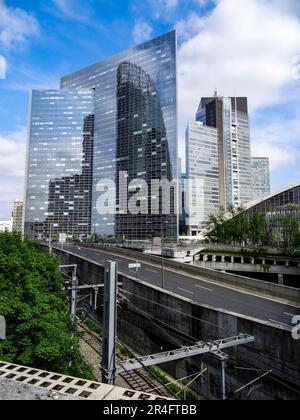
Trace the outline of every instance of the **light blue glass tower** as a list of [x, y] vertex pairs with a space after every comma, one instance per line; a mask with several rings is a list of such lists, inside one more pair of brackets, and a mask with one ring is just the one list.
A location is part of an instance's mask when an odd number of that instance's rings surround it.
[[45, 236], [51, 231], [53, 235], [63, 233], [72, 236], [90, 235], [91, 225], [92, 174], [94, 115], [94, 92], [90, 90], [65, 91], [57, 90], [36, 90], [31, 92], [30, 105], [30, 117], [26, 169], [24, 229], [25, 236], [34, 239], [40, 239]]

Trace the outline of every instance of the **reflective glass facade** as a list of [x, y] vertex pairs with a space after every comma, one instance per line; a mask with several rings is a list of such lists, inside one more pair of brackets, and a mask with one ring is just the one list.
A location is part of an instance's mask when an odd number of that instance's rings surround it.
[[90, 90], [67, 91], [53, 90], [45, 90], [31, 92], [29, 136], [27, 151], [27, 164], [25, 200], [24, 232], [27, 237], [38, 239], [48, 235], [51, 229], [53, 235], [64, 233], [70, 236], [89, 235], [91, 230], [91, 216], [93, 148], [94, 124], [94, 92]]
[[[203, 228], [207, 227], [211, 215], [218, 216], [220, 208], [219, 187], [219, 169], [218, 146], [218, 129], [206, 126], [200, 123], [189, 123], [187, 128], [186, 141], [187, 178], [191, 186], [187, 192], [189, 195], [186, 205], [187, 216], [186, 220], [189, 236], [196, 236]], [[197, 183], [191, 182], [194, 180], [202, 181]]]
[[252, 185], [253, 199], [262, 198], [266, 197], [271, 194], [270, 179], [270, 163], [269, 158], [265, 158], [254, 157], [252, 160]]
[[[128, 172], [128, 183], [137, 178], [144, 180], [149, 184], [150, 179], [177, 179], [177, 96], [176, 73], [176, 34], [174, 30], [167, 34], [72, 74], [61, 79], [61, 89], [73, 89], [93, 88], [95, 93], [95, 115], [93, 184], [92, 233], [103, 235], [115, 235], [120, 238], [143, 239], [159, 236], [163, 233], [165, 237], [178, 238], [178, 214], [162, 215], [161, 207], [158, 215], [152, 216], [150, 207], [148, 216], [126, 214], [121, 209], [124, 199], [117, 190], [117, 215], [109, 214], [100, 214], [97, 210], [97, 201], [99, 194], [97, 185], [104, 179], [114, 180], [119, 187], [119, 172]], [[149, 185], [150, 192], [141, 198], [150, 206], [152, 198], [151, 193], [151, 185]], [[177, 200], [174, 192], [174, 202], [170, 207], [177, 214]], [[137, 190], [128, 193], [128, 201]]]
[[278, 193], [273, 195], [263, 200], [259, 200], [245, 211], [244, 214], [251, 220], [256, 213], [261, 213], [265, 215], [267, 223], [266, 234], [266, 240], [265, 238], [266, 245], [273, 246], [281, 246], [286, 235], [290, 233], [287, 231], [291, 228], [286, 224], [286, 220], [292, 219], [298, 221], [299, 228], [300, 230], [300, 184]]

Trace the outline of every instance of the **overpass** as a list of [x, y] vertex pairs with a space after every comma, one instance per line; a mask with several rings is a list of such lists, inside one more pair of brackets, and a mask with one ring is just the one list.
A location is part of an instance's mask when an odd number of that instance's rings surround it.
[[[300, 391], [299, 346], [300, 342], [292, 338], [292, 318], [299, 313], [299, 290], [272, 284], [167, 260], [163, 260], [164, 277], [162, 273], [162, 259], [122, 249], [73, 245], [67, 245], [65, 249], [53, 249], [65, 264], [76, 264], [81, 283], [101, 284], [104, 277], [103, 264], [108, 260], [116, 260], [119, 265], [119, 283], [123, 285], [119, 288], [118, 301], [118, 338], [139, 355], [156, 354], [177, 349], [181, 346], [189, 346], [201, 341], [206, 342], [244, 334], [248, 334], [255, 337], [255, 342], [227, 351], [229, 360], [226, 372], [228, 392], [233, 392], [254, 380], [261, 374], [272, 371], [263, 381], [263, 386], [242, 391], [236, 398], [249, 399], [249, 393], [256, 399], [299, 399]], [[193, 390], [208, 399], [220, 399], [221, 366], [220, 361], [215, 355], [203, 355], [163, 365], [163, 369], [176, 378], [183, 378], [206, 368], [208, 374], [192, 386]], [[86, 309], [100, 307], [104, 303], [100, 292], [95, 300], [87, 304]], [[128, 266], [138, 260], [141, 266], [138, 272]], [[92, 315], [102, 322], [102, 311], [98, 309]]]
[[[118, 261], [119, 273], [131, 276], [157, 287], [159, 287], [183, 297], [214, 308], [222, 310], [282, 326], [291, 330], [293, 326], [292, 321], [294, 316], [300, 315], [300, 291], [296, 289], [275, 285], [238, 276], [226, 274], [226, 284], [222, 278], [223, 273], [212, 270], [207, 270], [171, 262], [167, 260], [164, 261], [164, 269], [162, 269], [160, 258], [152, 257], [126, 250], [114, 248], [91, 248], [70, 244], [64, 246], [66, 251], [102, 265], [107, 260]], [[135, 263], [138, 259], [142, 267], [137, 271], [133, 268], [129, 268], [129, 264]], [[241, 278], [241, 286], [236, 283]]]

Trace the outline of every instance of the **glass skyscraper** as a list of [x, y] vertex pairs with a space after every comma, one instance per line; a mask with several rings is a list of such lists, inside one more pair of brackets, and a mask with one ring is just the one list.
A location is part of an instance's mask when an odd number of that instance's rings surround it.
[[[32, 95], [28, 153], [25, 224], [25, 235], [32, 237], [39, 237], [52, 228], [55, 233], [65, 233], [69, 235], [84, 235], [97, 234], [103, 236], [111, 235], [123, 239], [144, 239], [163, 236], [178, 239], [178, 221], [177, 184], [171, 189], [170, 212], [165, 214], [161, 202], [155, 215], [151, 213], [153, 200], [163, 197], [161, 189], [155, 196], [151, 190], [151, 180], [178, 180], [177, 113], [176, 31], [172, 31], [155, 39], [62, 78], [60, 91], [34, 91]], [[139, 192], [139, 185], [131, 186], [127, 192], [120, 188], [120, 174], [128, 185], [137, 179], [147, 183], [148, 191], [139, 199], [141, 210], [147, 208], [147, 214], [131, 213], [127, 211], [127, 202]], [[99, 212], [98, 200], [102, 193], [101, 184], [105, 184], [105, 180], [112, 180], [116, 185], [115, 212]]]
[[271, 194], [270, 177], [270, 162], [269, 158], [257, 157], [252, 157], [252, 185], [253, 199], [255, 200], [259, 198], [265, 198]]
[[[95, 89], [95, 120], [93, 186], [92, 221], [92, 233], [103, 235], [115, 235], [120, 238], [141, 239], [163, 236], [173, 238], [178, 237], [178, 214], [162, 215], [162, 211], [156, 216], [151, 215], [151, 207], [148, 215], [127, 215], [119, 209], [122, 199], [117, 190], [117, 214], [100, 214], [97, 210], [97, 200], [99, 196], [99, 184], [104, 178], [118, 181], [119, 171], [128, 171], [128, 182], [135, 178], [144, 179], [148, 184], [150, 179], [177, 179], [177, 99], [176, 66], [176, 32], [172, 31], [153, 40], [67, 76], [61, 79], [61, 89]], [[177, 192], [176, 190], [171, 208], [177, 213]], [[143, 199], [150, 204], [152, 198], [150, 191]], [[133, 193], [128, 192], [128, 201]]]
[[89, 235], [91, 230], [92, 171], [93, 157], [94, 107], [94, 92], [90, 90], [65, 91], [57, 90], [34, 91], [31, 93], [30, 104], [30, 115], [29, 138], [27, 150], [27, 171], [26, 175], [24, 229], [25, 236], [34, 239], [40, 239], [51, 231], [53, 235], [64, 233], [73, 236]]
[[186, 152], [187, 174], [188, 183], [185, 192], [186, 198], [185, 202], [186, 222], [188, 232], [188, 236], [197, 236], [209, 223], [210, 215], [218, 216], [220, 209], [219, 184], [219, 168], [218, 145], [218, 130], [212, 127], [206, 126], [201, 123], [189, 123], [187, 128], [186, 137]]

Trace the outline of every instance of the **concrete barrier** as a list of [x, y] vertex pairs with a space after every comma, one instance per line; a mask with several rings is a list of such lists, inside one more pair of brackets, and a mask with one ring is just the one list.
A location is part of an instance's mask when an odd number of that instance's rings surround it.
[[[299, 353], [300, 341], [293, 340], [291, 333], [286, 327], [244, 316], [198, 303], [129, 276], [120, 274], [118, 279], [123, 285], [123, 295], [122, 304], [118, 310], [118, 337], [127, 345], [140, 354], [144, 355], [157, 353], [163, 349], [174, 349], [184, 345], [191, 345], [190, 339], [201, 341], [208, 341], [237, 335], [241, 333], [255, 336], [255, 342], [228, 351], [232, 362], [239, 367], [245, 365], [263, 371], [272, 370], [272, 375], [275, 379], [268, 377], [264, 379], [262, 388], [253, 388], [252, 398], [257, 399], [268, 399], [299, 400], [299, 393], [292, 391], [300, 386]], [[207, 355], [160, 366], [175, 378], [182, 378], [207, 368], [209, 373], [203, 382], [196, 380], [192, 387], [194, 391], [205, 398], [212, 399], [220, 398], [221, 369], [219, 360], [215, 356]], [[98, 283], [103, 281], [103, 268], [101, 264], [59, 249], [54, 251], [61, 257], [64, 264], [78, 264], [78, 275], [88, 283]], [[256, 377], [256, 373], [252, 371], [232, 369], [226, 369], [227, 392], [238, 389], [251, 381]], [[249, 399], [248, 388], [236, 398]], [[101, 323], [102, 314], [99, 310], [96, 315]], [[104, 302], [100, 301], [99, 306]]]
[[[241, 276], [234, 274], [225, 273], [211, 269], [191, 265], [165, 259], [164, 260], [165, 267], [171, 270], [182, 271], [187, 274], [204, 277], [208, 280], [215, 281], [228, 286], [240, 288], [265, 295], [271, 296], [275, 298], [286, 300], [291, 304], [296, 305], [300, 305], [300, 289], [298, 289], [251, 278]], [[154, 264], [161, 267], [161, 257], [151, 256], [134, 251], [121, 248], [109, 247], [98, 245], [89, 245], [88, 248], [94, 248], [117, 255]]]

